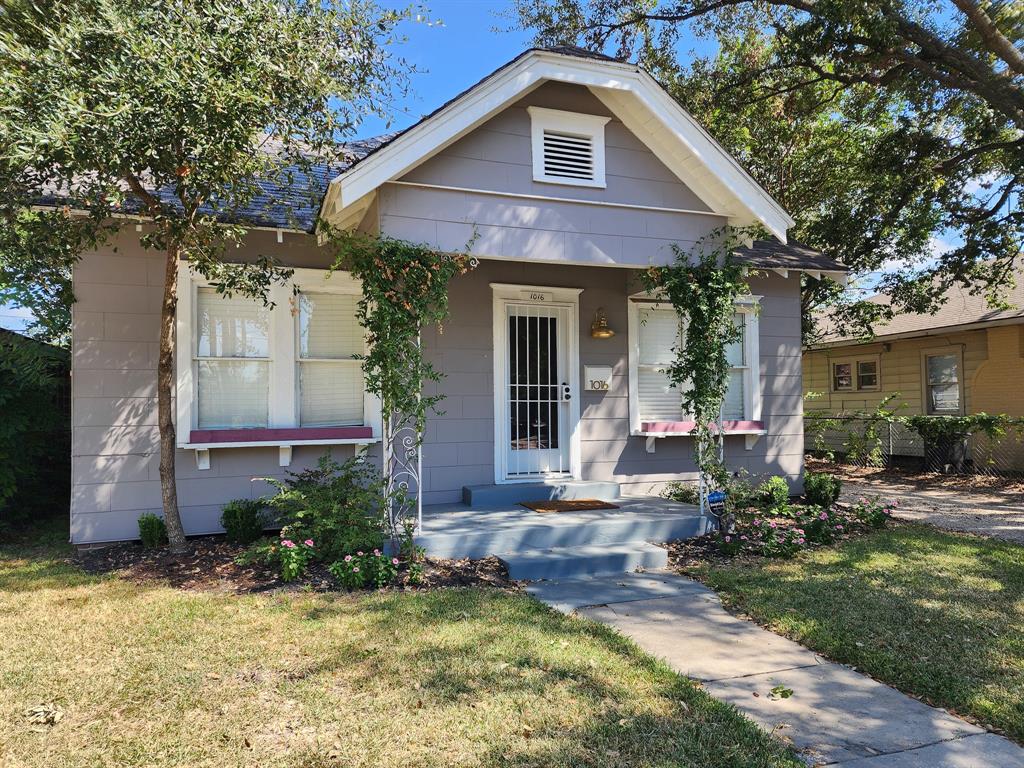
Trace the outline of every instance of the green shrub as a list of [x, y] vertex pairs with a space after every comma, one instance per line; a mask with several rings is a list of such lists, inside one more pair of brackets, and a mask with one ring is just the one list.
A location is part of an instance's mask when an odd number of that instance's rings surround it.
[[789, 496], [790, 492], [788, 484], [785, 479], [779, 476], [773, 476], [764, 482], [759, 489], [761, 500], [765, 510], [780, 515], [789, 515]]
[[144, 513], [138, 517], [138, 525], [140, 538], [144, 547], [151, 548], [162, 546], [167, 543], [167, 534], [165, 522], [162, 517], [151, 513]]
[[799, 520], [800, 530], [804, 532], [807, 540], [814, 543], [825, 544], [832, 543], [847, 530], [847, 518], [831, 507], [808, 507]]
[[676, 481], [667, 484], [662, 492], [662, 497], [677, 502], [695, 505], [699, 503], [699, 495], [697, 485], [691, 482]]
[[837, 501], [840, 495], [842, 483], [837, 476], [827, 473], [816, 473], [810, 472], [805, 475], [804, 487], [806, 498], [810, 504], [828, 508]]
[[869, 498], [861, 497], [855, 504], [851, 505], [850, 512], [855, 518], [866, 526], [873, 528], [882, 528], [888, 523], [892, 513], [892, 507], [896, 506], [896, 501], [883, 502], [880, 498]]
[[225, 529], [227, 540], [242, 544], [249, 544], [259, 539], [262, 534], [266, 520], [265, 507], [267, 503], [263, 500], [237, 499], [227, 503], [224, 507], [220, 519], [220, 524]]
[[283, 482], [267, 478], [279, 491], [266, 502], [291, 538], [296, 541], [310, 539], [316, 541], [317, 557], [327, 562], [334, 562], [353, 552], [374, 550], [382, 547], [385, 533], [384, 484], [378, 471], [359, 457], [339, 464], [328, 455], [321, 458], [317, 468], [289, 474], [289, 478]]

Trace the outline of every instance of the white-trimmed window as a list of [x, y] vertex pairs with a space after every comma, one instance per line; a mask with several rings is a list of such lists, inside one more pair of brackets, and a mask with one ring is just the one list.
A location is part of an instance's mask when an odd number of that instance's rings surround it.
[[[685, 329], [680, 327], [677, 312], [669, 305], [648, 300], [630, 300], [629, 309], [630, 414], [633, 433], [646, 433], [645, 425], [688, 422], [693, 417], [682, 413], [680, 392], [671, 384], [667, 369], [676, 354], [672, 350], [685, 340]], [[741, 338], [727, 347], [726, 354], [730, 365], [728, 389], [722, 407], [723, 420], [732, 421], [757, 421], [760, 417], [760, 396], [757, 378], [758, 340], [759, 327], [755, 301], [737, 303], [734, 321], [741, 329]]]
[[877, 391], [880, 387], [880, 359], [878, 355], [872, 355], [868, 357], [836, 359], [830, 359], [830, 384], [832, 392]]
[[611, 118], [529, 106], [528, 110], [531, 120], [531, 137], [534, 181], [579, 186], [605, 187], [605, 125]]
[[[302, 443], [307, 435], [302, 429], [329, 427], [369, 427], [374, 438], [379, 436], [380, 403], [365, 391], [360, 357], [365, 351], [365, 333], [355, 317], [361, 286], [346, 273], [297, 268], [290, 283], [272, 286], [268, 297], [273, 306], [266, 306], [262, 301], [238, 295], [225, 298], [182, 263], [179, 269], [177, 405], [179, 446], [191, 446], [190, 433], [223, 430], [288, 430], [290, 436], [278, 442]], [[318, 434], [309, 440], [332, 442]], [[233, 435], [228, 443], [246, 442]], [[252, 442], [265, 442], [258, 434]]]

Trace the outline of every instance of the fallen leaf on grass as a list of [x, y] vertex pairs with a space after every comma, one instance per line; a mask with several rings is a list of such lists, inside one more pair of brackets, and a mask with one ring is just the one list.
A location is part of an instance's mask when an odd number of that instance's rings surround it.
[[29, 723], [36, 725], [55, 725], [63, 718], [64, 714], [57, 706], [51, 703], [37, 705], [26, 710], [24, 713]]

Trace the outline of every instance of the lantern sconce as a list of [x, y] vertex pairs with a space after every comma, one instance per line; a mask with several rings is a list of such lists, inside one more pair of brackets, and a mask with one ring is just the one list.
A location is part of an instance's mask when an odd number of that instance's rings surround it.
[[591, 336], [596, 339], [608, 339], [615, 336], [615, 331], [609, 327], [606, 315], [603, 307], [599, 307], [595, 313], [594, 319], [591, 325]]

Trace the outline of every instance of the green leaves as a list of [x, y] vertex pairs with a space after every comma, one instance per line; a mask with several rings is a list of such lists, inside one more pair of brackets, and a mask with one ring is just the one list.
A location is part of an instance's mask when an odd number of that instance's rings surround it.
[[666, 372], [682, 399], [682, 412], [694, 419], [695, 457], [701, 471], [724, 481], [724, 470], [716, 454], [711, 426], [722, 422], [722, 406], [728, 386], [729, 363], [726, 352], [727, 347], [741, 338], [742, 330], [733, 323], [737, 298], [749, 293], [744, 267], [731, 256], [745, 239], [758, 236], [753, 230], [724, 227], [705, 235], [689, 253], [674, 245], [675, 261], [671, 266], [650, 268], [640, 276], [646, 289], [666, 298], [675, 310], [685, 331], [683, 343], [674, 350], [675, 356]]

